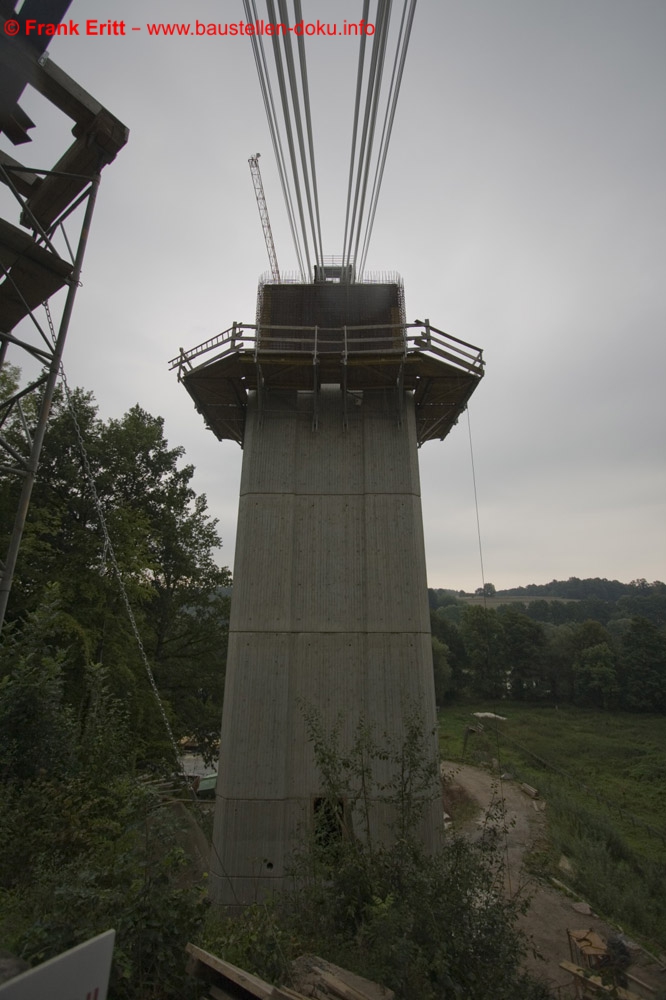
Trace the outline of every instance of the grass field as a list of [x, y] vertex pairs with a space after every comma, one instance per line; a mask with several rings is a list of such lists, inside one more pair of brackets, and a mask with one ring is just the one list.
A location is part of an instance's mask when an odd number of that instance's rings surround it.
[[[534, 706], [505, 701], [499, 704], [477, 703], [453, 704], [440, 712], [440, 742], [442, 758], [475, 764], [498, 761], [500, 768], [536, 787], [547, 802], [549, 844], [533, 861], [543, 874], [563, 877], [556, 864], [563, 853], [571, 861], [575, 873], [568, 881], [602, 913], [654, 946], [666, 951], [666, 717], [594, 712], [568, 707]], [[506, 721], [481, 720], [484, 731], [465, 736], [466, 727], [479, 725], [472, 713], [490, 710], [506, 717]]]

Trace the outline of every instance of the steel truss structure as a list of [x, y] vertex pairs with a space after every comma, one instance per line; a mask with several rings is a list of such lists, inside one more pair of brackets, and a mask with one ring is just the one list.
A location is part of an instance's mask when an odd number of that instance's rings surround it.
[[[100, 172], [127, 142], [129, 129], [19, 33], [13, 37], [5, 31], [5, 21], [22, 22], [42, 0], [26, 0], [19, 14], [0, 5], [0, 60], [3, 98], [0, 107], [0, 129], [16, 144], [30, 141], [26, 130], [34, 126], [17, 102], [28, 84], [74, 122], [74, 141], [51, 169], [28, 168], [0, 149], [0, 180], [12, 194], [18, 211], [18, 226], [0, 217], [0, 371], [7, 363], [9, 350], [21, 368], [34, 371], [36, 363], [41, 369], [26, 386], [0, 400], [0, 474], [20, 476], [22, 485], [4, 560], [0, 565], [0, 628], [4, 619], [21, 540], [78, 287], [100, 179]], [[21, 429], [21, 440], [9, 440], [6, 431], [10, 424]], [[36, 398], [30, 421], [23, 408], [29, 395]], [[49, 300], [59, 292], [56, 322], [52, 319]], [[60, 0], [61, 17], [69, 3]]]

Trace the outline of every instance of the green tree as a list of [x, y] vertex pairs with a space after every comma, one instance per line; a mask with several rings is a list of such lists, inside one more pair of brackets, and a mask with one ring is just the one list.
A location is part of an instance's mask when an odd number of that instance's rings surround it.
[[575, 632], [575, 626], [571, 624], [544, 625], [545, 646], [543, 652], [543, 660], [544, 682], [550, 699], [556, 703], [560, 701], [566, 701], [573, 702], [575, 694], [573, 665], [576, 653], [574, 638]]
[[64, 699], [63, 665], [64, 653], [52, 646], [52, 637], [57, 628], [57, 611], [53, 601], [39, 612], [21, 635], [11, 628], [6, 633], [0, 651], [0, 780], [7, 788], [34, 779], [43, 774], [68, 775], [74, 766], [73, 746], [76, 734], [76, 716]]
[[635, 617], [624, 634], [621, 643], [619, 671], [624, 706], [631, 711], [641, 711], [662, 712], [666, 711], [666, 638], [653, 623], [644, 618]]
[[[229, 572], [216, 565], [216, 550], [220, 543], [215, 522], [207, 513], [206, 499], [192, 489], [193, 466], [183, 463], [183, 448], [169, 448], [162, 420], [135, 406], [119, 420], [100, 421], [92, 395], [78, 390], [73, 395], [74, 412], [81, 431], [113, 549], [148, 659], [177, 736], [192, 733], [211, 746], [219, 730], [228, 626]], [[62, 395], [57, 396], [45, 441], [14, 582], [10, 614], [17, 621], [39, 606], [49, 586], [57, 584], [62, 610], [80, 631], [80, 642], [68, 653], [64, 680], [67, 698], [76, 706], [88, 662], [106, 665], [114, 691], [124, 696], [130, 709], [132, 728], [146, 747], [164, 744], [164, 726], [149, 684], [139, 648], [131, 629], [93, 494], [86, 478], [73, 419]], [[2, 528], [6, 537], [9, 533], [8, 512], [13, 509], [19, 484], [8, 475], [0, 475], [0, 511], [8, 513]], [[10, 423], [6, 433], [19, 438], [21, 428]]]
[[574, 665], [574, 672], [576, 691], [576, 700], [579, 704], [595, 706], [606, 709], [611, 706], [619, 690], [618, 680], [614, 652], [606, 642], [584, 648], [580, 653]]
[[88, 664], [76, 707], [67, 701], [65, 681], [71, 622], [52, 589], [40, 609], [10, 629], [0, 650], [0, 875], [0, 939], [7, 948], [34, 964], [45, 960], [113, 926], [117, 932], [110, 996], [118, 1000], [176, 1000], [185, 994], [185, 943], [196, 931], [204, 916], [203, 888], [188, 874], [172, 811], [152, 788], [136, 779], [133, 741], [126, 706], [111, 692], [106, 668]]
[[470, 685], [476, 695], [495, 699], [505, 697], [507, 693], [507, 680], [503, 657], [503, 638], [501, 621], [495, 609], [486, 609], [480, 606], [467, 606], [462, 614], [460, 630], [464, 641], [470, 676]]
[[432, 636], [433, 663], [435, 690], [435, 696], [437, 705], [443, 705], [447, 699], [451, 691], [452, 683], [452, 669], [450, 663], [450, 652], [447, 645], [435, 636]]
[[451, 673], [448, 692], [449, 697], [453, 697], [464, 692], [467, 686], [466, 661], [466, 654], [464, 642], [458, 627], [449, 617], [448, 612], [452, 606], [448, 605], [438, 607], [437, 612], [431, 613], [431, 623], [432, 635], [447, 647], [447, 660]]
[[505, 606], [500, 612], [503, 651], [510, 687], [511, 697], [521, 701], [527, 698], [541, 697], [544, 693], [543, 662], [542, 656], [545, 639], [543, 627], [523, 613], [510, 606]]

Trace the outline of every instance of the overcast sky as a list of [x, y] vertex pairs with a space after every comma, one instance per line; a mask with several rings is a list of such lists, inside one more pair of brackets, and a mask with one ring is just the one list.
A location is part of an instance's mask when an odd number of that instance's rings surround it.
[[[419, 0], [368, 266], [402, 273], [409, 320], [428, 317], [435, 326], [483, 348], [488, 370], [469, 407], [486, 580], [500, 588], [573, 577], [666, 578], [666, 350], [664, 344], [666, 284], [666, 3], [662, 0]], [[254, 322], [257, 279], [269, 266], [246, 159], [258, 150], [280, 266], [286, 270], [296, 266], [248, 38], [149, 37], [146, 22], [222, 22], [242, 19], [241, 0], [73, 0], [69, 14], [74, 21], [117, 19], [144, 29], [119, 38], [59, 37], [50, 45], [51, 58], [131, 128], [130, 143], [105, 170], [65, 357], [69, 381], [93, 391], [104, 418], [121, 416], [134, 402], [165, 418], [169, 443], [183, 445], [223, 536], [222, 561], [233, 564], [241, 449], [213, 438], [167, 365], [168, 359], [238, 321]], [[419, 451], [429, 586], [475, 589], [481, 582], [467, 416], [443, 442], [429, 442]], [[307, 42], [326, 254], [340, 254], [358, 44], [352, 37], [321, 38]], [[3, 136], [2, 146], [29, 165], [49, 167], [70, 141], [67, 120], [28, 91], [21, 103], [37, 123], [36, 141], [16, 151]], [[361, 18], [361, 0], [303, 0], [305, 18], [340, 23]]]

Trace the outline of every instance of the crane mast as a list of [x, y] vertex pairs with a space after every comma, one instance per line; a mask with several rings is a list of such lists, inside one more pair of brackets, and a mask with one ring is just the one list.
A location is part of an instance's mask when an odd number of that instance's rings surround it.
[[258, 161], [260, 155], [258, 152], [255, 156], [251, 156], [248, 161], [254, 187], [256, 199], [265, 240], [273, 281], [280, 282], [280, 277], [278, 263], [269, 218]]

